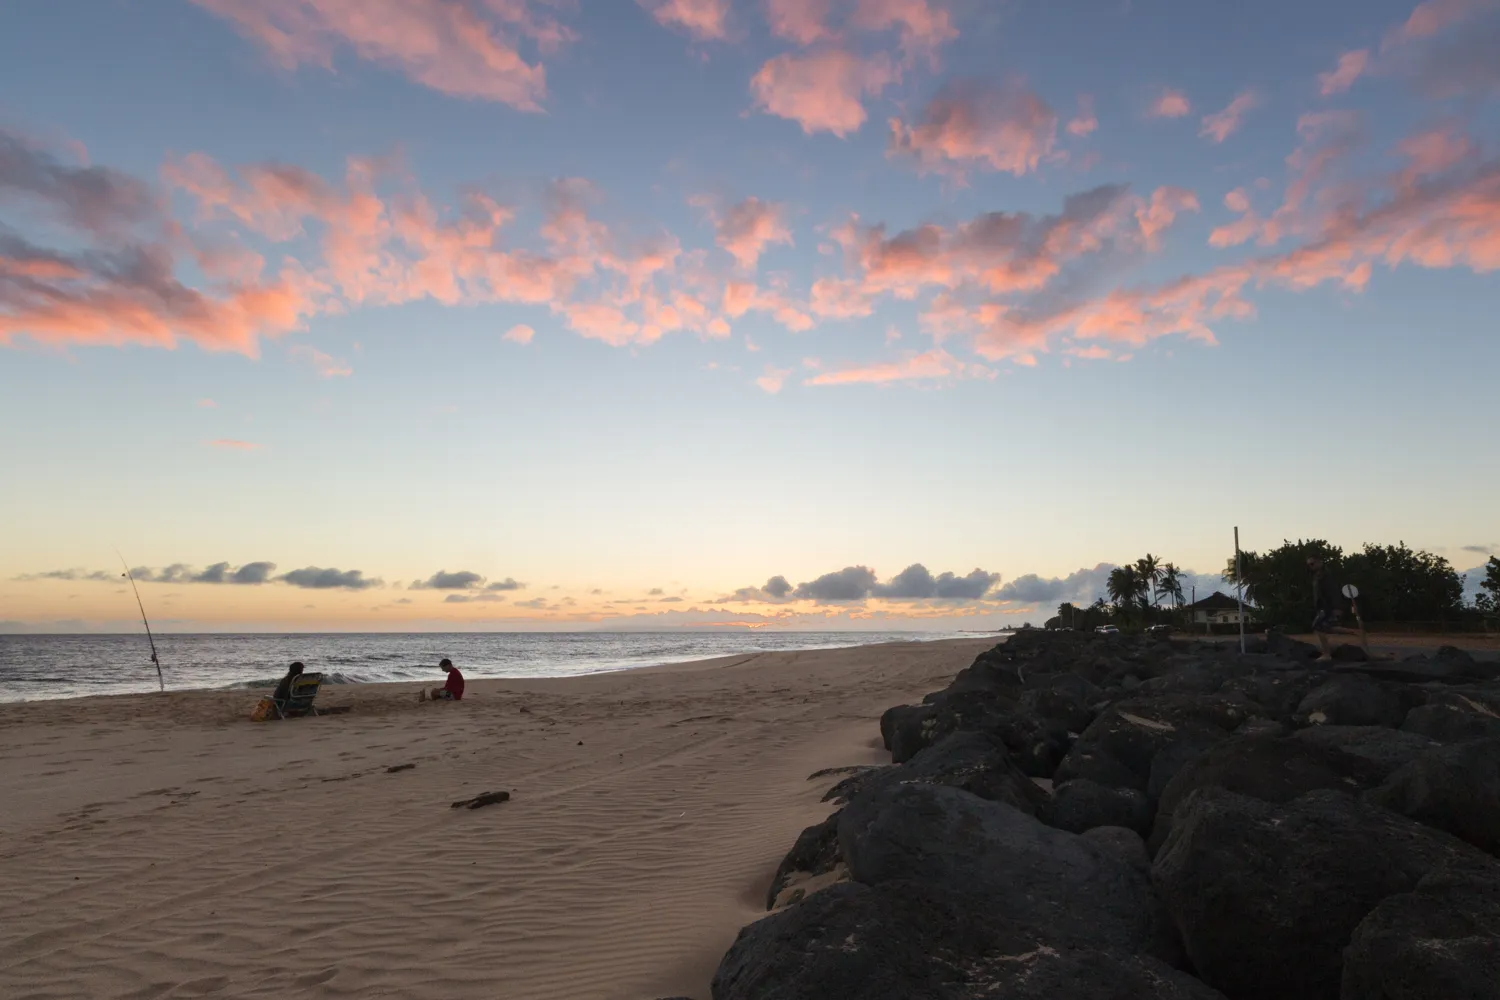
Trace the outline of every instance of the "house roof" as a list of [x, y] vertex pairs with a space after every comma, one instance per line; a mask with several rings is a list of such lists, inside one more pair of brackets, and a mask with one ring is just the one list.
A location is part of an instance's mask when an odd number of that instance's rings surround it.
[[[1220, 592], [1216, 591], [1210, 595], [1188, 606], [1190, 610], [1214, 611], [1219, 610], [1234, 610], [1238, 608], [1238, 602], [1235, 597], [1226, 595]], [[1252, 608], [1250, 604], [1246, 601], [1245, 608]]]

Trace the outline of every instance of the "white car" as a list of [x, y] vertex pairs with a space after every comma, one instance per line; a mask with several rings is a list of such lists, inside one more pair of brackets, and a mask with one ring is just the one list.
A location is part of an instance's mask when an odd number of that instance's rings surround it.
[[1107, 635], [1115, 635], [1120, 634], [1120, 630], [1116, 627], [1112, 625], [1102, 625], [1096, 627], [1094, 631], [1098, 634]]

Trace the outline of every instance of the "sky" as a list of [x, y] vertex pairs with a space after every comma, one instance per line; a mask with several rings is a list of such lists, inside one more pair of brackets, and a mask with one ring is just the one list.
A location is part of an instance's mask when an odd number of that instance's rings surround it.
[[1470, 570], [1500, 548], [1494, 389], [1500, 370], [1500, 0], [1268, 0], [1252, 5], [1139, 0], [58, 0], [0, 7], [0, 631], [129, 629], [136, 613], [123, 565], [163, 631], [604, 628], [985, 628], [1047, 618], [1060, 600], [1092, 601], [1109, 567], [1154, 552], [1205, 594], [1234, 550], [1317, 536], [1346, 547], [1402, 541]]

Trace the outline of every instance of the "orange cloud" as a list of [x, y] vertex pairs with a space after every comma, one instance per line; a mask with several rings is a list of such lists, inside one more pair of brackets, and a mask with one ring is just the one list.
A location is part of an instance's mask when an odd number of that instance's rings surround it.
[[724, 40], [728, 34], [729, 0], [638, 0], [639, 4], [648, 11], [662, 26], [682, 29], [698, 41]]
[[1364, 49], [1344, 53], [1340, 57], [1335, 69], [1318, 75], [1319, 93], [1326, 97], [1344, 93], [1350, 90], [1355, 82], [1367, 72], [1370, 60], [1370, 52]]
[[759, 108], [770, 114], [797, 122], [807, 135], [825, 130], [843, 138], [858, 130], [867, 120], [862, 98], [878, 94], [898, 76], [886, 57], [880, 54], [865, 58], [841, 49], [827, 49], [806, 55], [784, 54], [767, 61], [752, 78], [750, 87]]
[[789, 40], [804, 46], [833, 37], [833, 32], [828, 23], [832, 10], [832, 0], [767, 0], [767, 17], [772, 32], [775, 36]]
[[538, 111], [546, 92], [545, 69], [539, 64], [528, 63], [520, 54], [511, 35], [530, 36], [544, 52], [572, 39], [573, 33], [524, 0], [492, 0], [482, 5], [454, 0], [192, 0], [200, 6], [232, 22], [241, 34], [262, 46], [287, 70], [309, 63], [331, 71], [334, 51], [343, 44], [364, 59], [397, 69], [416, 82], [452, 96], [501, 102], [524, 111]]
[[919, 354], [908, 354], [898, 361], [826, 372], [805, 380], [806, 385], [821, 386], [855, 384], [882, 384], [904, 381], [926, 381], [946, 379], [981, 378], [994, 378], [997, 372], [983, 365], [966, 363], [939, 348]]
[[785, 217], [785, 206], [749, 197], [730, 207], [721, 218], [716, 218], [716, 243], [733, 257], [742, 268], [752, 271], [765, 247], [775, 244], [791, 245], [794, 241]]
[[527, 345], [531, 343], [535, 335], [533, 328], [525, 324], [517, 324], [509, 329], [502, 337], [504, 340], [521, 345]]
[[1260, 99], [1254, 91], [1247, 90], [1239, 93], [1224, 110], [1207, 115], [1202, 119], [1200, 135], [1211, 139], [1216, 143], [1221, 143], [1239, 130], [1245, 115], [1259, 105]]
[[306, 345], [294, 345], [289, 352], [291, 356], [306, 362], [323, 378], [347, 377], [353, 374], [353, 369], [343, 360], [334, 358], [328, 354]]
[[208, 442], [210, 447], [223, 450], [250, 451], [262, 449], [263, 445], [246, 441], [234, 439], [216, 439]]
[[1020, 176], [1036, 170], [1042, 158], [1051, 152], [1055, 139], [1057, 118], [1048, 105], [1033, 92], [1016, 82], [1001, 88], [969, 82], [949, 83], [929, 104], [913, 127], [892, 118], [888, 155], [907, 154], [917, 159], [919, 171], [945, 173], [961, 179], [965, 168], [976, 165]]
[[1179, 91], [1168, 88], [1163, 90], [1153, 102], [1148, 110], [1148, 116], [1158, 118], [1175, 118], [1184, 117], [1191, 113], [1191, 104], [1186, 95]]
[[1085, 137], [1093, 133], [1098, 128], [1098, 122], [1094, 106], [1094, 100], [1091, 95], [1085, 94], [1078, 97], [1078, 114], [1067, 123], [1067, 131], [1077, 137]]

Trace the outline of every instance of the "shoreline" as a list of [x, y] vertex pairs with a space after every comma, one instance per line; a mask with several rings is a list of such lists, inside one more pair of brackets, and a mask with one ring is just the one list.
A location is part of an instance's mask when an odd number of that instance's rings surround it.
[[[942, 685], [998, 636], [733, 655], [575, 677], [471, 680], [462, 704], [419, 704], [413, 683], [336, 685], [318, 696], [354, 708], [348, 714], [259, 724], [247, 720], [256, 694], [245, 689], [101, 696], [0, 705], [0, 792], [9, 806], [0, 826], [0, 906], [12, 917], [0, 930], [0, 993], [14, 997], [174, 994], [489, 998], [499, 993], [538, 1000], [625, 1000], [674, 995], [705, 997], [712, 971], [741, 926], [762, 916], [764, 893], [790, 839], [830, 811], [813, 771], [879, 761], [878, 717], [886, 707]], [[473, 812], [448, 804], [490, 790], [510, 790], [512, 801]]]
[[[848, 635], [852, 640], [814, 645], [766, 649], [747, 644], [742, 648], [708, 656], [693, 651], [675, 655], [594, 661], [582, 656], [570, 659], [560, 656], [557, 663], [540, 668], [559, 672], [513, 673], [488, 673], [494, 667], [481, 661], [478, 665], [458, 663], [469, 682], [576, 678], [692, 664], [704, 660], [724, 659], [767, 652], [809, 652], [913, 642], [917, 643], [957, 641], [989, 637], [1001, 642], [1008, 633], [998, 632], [955, 633], [951, 632], [909, 633], [910, 638], [891, 638], [903, 634], [878, 630], [842, 630], [838, 632], [785, 632], [757, 634], [790, 635], [804, 634], [821, 636]], [[389, 684], [430, 685], [428, 678], [415, 676], [396, 679], [358, 679], [359, 674], [391, 669], [383, 663], [320, 662], [316, 657], [293, 657], [307, 661], [308, 671], [323, 673], [325, 690], [355, 686]], [[40, 696], [16, 697], [0, 683], [0, 706], [85, 699], [163, 694], [149, 686], [155, 675], [140, 678], [138, 690], [51, 694], [39, 683]], [[273, 673], [221, 683], [176, 687], [168, 684], [165, 694], [185, 694], [211, 692], [257, 692], [272, 687], [281, 679], [284, 664]], [[680, 637], [681, 633], [607, 633], [611, 635], [658, 635]], [[564, 672], [563, 665], [569, 663], [582, 664], [582, 668]], [[883, 637], [872, 641], [860, 641], [857, 637], [866, 635]], [[333, 633], [306, 633], [309, 638], [322, 638]], [[419, 666], [399, 664], [398, 669], [416, 670]], [[128, 638], [130, 634], [110, 634], [104, 638]], [[65, 684], [70, 682], [48, 678], [48, 683]], [[216, 634], [193, 635], [197, 638], [214, 638]], [[428, 633], [395, 633], [404, 637]], [[746, 634], [737, 632], [722, 635], [738, 636]], [[242, 636], [225, 634], [232, 639]], [[71, 639], [79, 636], [58, 636]]]

